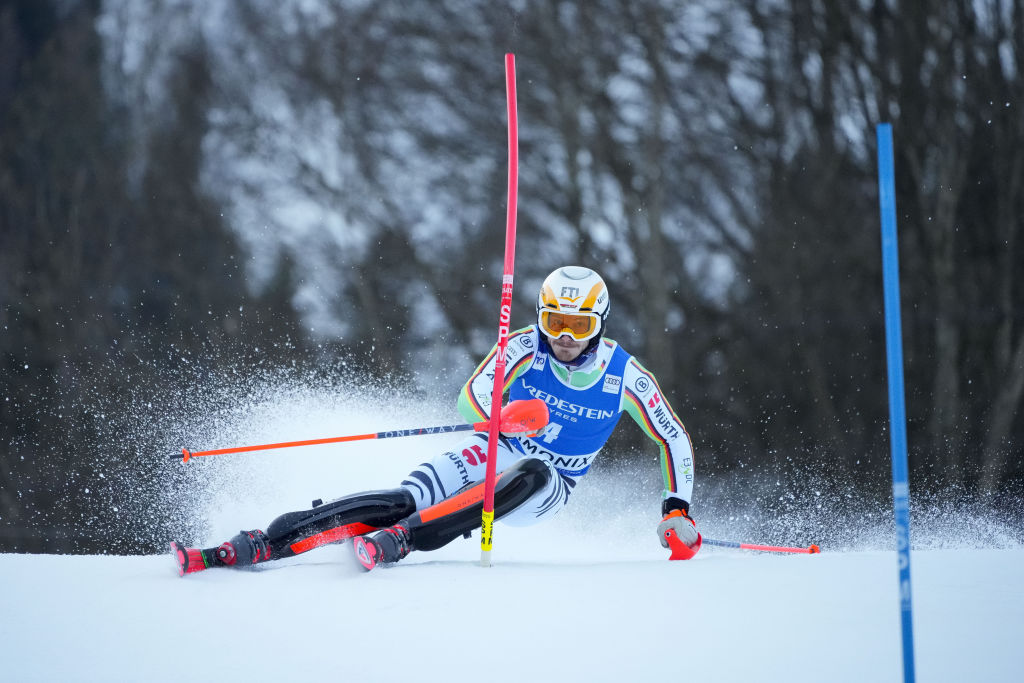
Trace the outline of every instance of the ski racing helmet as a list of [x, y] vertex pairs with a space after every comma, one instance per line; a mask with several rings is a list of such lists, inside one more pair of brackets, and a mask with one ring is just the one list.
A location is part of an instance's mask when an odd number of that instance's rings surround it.
[[596, 346], [603, 334], [610, 306], [608, 291], [604, 280], [594, 270], [577, 266], [566, 266], [557, 269], [547, 276], [542, 285], [537, 300], [538, 325], [542, 334], [555, 338], [568, 333], [577, 341], [590, 340], [587, 351]]

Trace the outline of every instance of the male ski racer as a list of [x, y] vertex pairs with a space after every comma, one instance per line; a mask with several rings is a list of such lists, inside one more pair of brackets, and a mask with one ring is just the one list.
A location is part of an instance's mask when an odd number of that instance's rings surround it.
[[[682, 541], [684, 558], [698, 551], [701, 540], [689, 511], [693, 481], [693, 456], [690, 438], [666, 400], [653, 376], [615, 342], [604, 337], [609, 308], [608, 289], [599, 274], [587, 268], [568, 266], [557, 269], [546, 278], [537, 297], [537, 324], [511, 333], [507, 343], [505, 391], [511, 400], [542, 399], [549, 408], [549, 423], [538, 435], [502, 434], [496, 454], [495, 518], [507, 524], [526, 525], [551, 517], [567, 503], [575, 486], [588, 471], [625, 410], [659, 446], [665, 487], [658, 535], [665, 548], [674, 532], [673, 553]], [[214, 549], [187, 548], [176, 542], [171, 544], [182, 575], [216, 566], [249, 567], [259, 562], [293, 556], [319, 546], [351, 538], [356, 561], [364, 570], [397, 562], [414, 550], [434, 550], [480, 526], [488, 435], [480, 431], [415, 469], [397, 488], [349, 495], [324, 504], [316, 500], [311, 510], [283, 514], [263, 530], [244, 531]], [[469, 379], [458, 399], [459, 410], [468, 421], [477, 422], [489, 416], [496, 355], [494, 348]]]

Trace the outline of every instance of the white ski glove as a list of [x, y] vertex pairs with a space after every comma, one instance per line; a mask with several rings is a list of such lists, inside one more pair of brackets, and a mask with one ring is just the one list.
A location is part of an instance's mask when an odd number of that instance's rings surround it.
[[683, 542], [686, 546], [691, 547], [698, 542], [699, 536], [693, 519], [680, 509], [675, 509], [665, 515], [658, 527], [658, 536], [663, 547], [669, 548], [668, 532], [673, 531], [678, 539]]

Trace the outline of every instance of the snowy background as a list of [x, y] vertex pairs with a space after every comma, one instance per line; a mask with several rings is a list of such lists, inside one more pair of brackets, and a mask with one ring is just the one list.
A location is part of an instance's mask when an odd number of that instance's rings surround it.
[[[834, 500], [790, 507], [772, 541], [822, 545], [822, 555], [771, 555], [706, 547], [690, 562], [669, 562], [655, 535], [659, 483], [652, 445], [649, 474], [643, 461], [630, 469], [598, 466], [579, 489], [572, 504], [553, 522], [527, 529], [496, 526], [493, 567], [480, 568], [478, 535], [367, 575], [353, 571], [342, 546], [331, 546], [247, 572], [212, 570], [179, 579], [170, 556], [100, 556], [0, 555], [0, 653], [5, 681], [360, 680], [389, 681], [660, 681], [900, 681], [901, 671], [896, 559], [889, 520], [846, 510]], [[1024, 603], [1024, 548], [1018, 531], [985, 514], [960, 515], [915, 505], [913, 572], [918, 681], [1019, 681]], [[168, 462], [168, 495], [180, 504], [185, 542], [212, 546], [243, 528], [264, 527], [275, 515], [351, 491], [394, 486], [414, 465], [451, 442], [452, 436], [431, 436], [198, 459], [186, 465]], [[240, 405], [233, 415], [208, 415], [207, 425], [221, 437], [168, 431], [191, 448], [209, 448], [448, 423], [453, 416], [414, 405], [390, 405], [374, 391], [332, 394], [306, 390]], [[693, 511], [705, 536], [758, 543], [765, 528], [751, 511], [737, 512], [753, 491], [698, 476]]]

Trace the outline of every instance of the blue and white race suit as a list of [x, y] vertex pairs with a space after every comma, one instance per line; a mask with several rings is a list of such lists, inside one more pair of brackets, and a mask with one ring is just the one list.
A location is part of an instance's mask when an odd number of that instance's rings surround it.
[[[521, 525], [531, 524], [554, 514], [566, 504], [573, 489], [587, 472], [612, 433], [624, 410], [659, 447], [665, 488], [662, 496], [678, 499], [688, 507], [693, 487], [693, 452], [689, 435], [667, 402], [653, 375], [614, 341], [604, 338], [579, 366], [558, 362], [535, 325], [512, 332], [507, 342], [505, 392], [510, 400], [540, 398], [549, 408], [549, 424], [537, 436], [499, 440], [496, 467], [499, 473], [526, 455], [544, 460], [553, 470], [548, 486], [501, 521]], [[487, 433], [476, 433], [414, 470], [402, 484], [416, 498], [417, 510], [433, 505], [466, 486], [483, 480], [486, 472]], [[470, 377], [459, 396], [459, 410], [468, 421], [476, 422], [489, 417], [496, 356], [496, 346]]]

